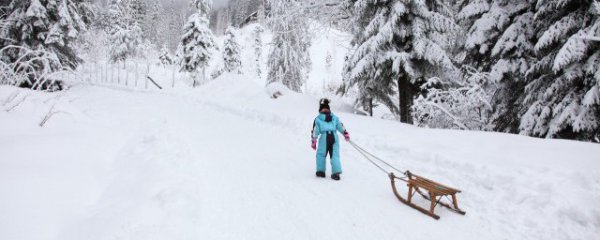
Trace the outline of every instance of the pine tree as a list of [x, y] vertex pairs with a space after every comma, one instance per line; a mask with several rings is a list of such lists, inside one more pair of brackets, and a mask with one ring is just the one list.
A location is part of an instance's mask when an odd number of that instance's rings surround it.
[[241, 51], [240, 46], [238, 42], [236, 30], [232, 27], [228, 27], [225, 33], [226, 38], [225, 39], [223, 52], [224, 64], [224, 71], [230, 72], [241, 73], [241, 69], [242, 65], [241, 60], [241, 55], [240, 57]]
[[255, 65], [256, 71], [256, 72], [259, 79], [262, 79], [262, 72], [261, 68], [262, 58], [262, 51], [263, 45], [262, 38], [262, 34], [264, 31], [263, 27], [259, 25], [256, 25], [256, 27], [253, 32], [254, 40]]
[[112, 30], [112, 34], [109, 36], [110, 46], [109, 52], [110, 56], [110, 60], [113, 62], [124, 61], [129, 58], [137, 55], [139, 46], [142, 42], [142, 31], [140, 26], [136, 22], [131, 26], [115, 26]]
[[109, 5], [107, 14], [109, 23], [106, 26], [105, 30], [109, 37], [109, 52], [110, 60], [113, 62], [123, 61], [127, 59], [138, 55], [140, 45], [143, 41], [143, 31], [139, 23], [135, 18], [139, 18], [136, 14], [136, 5], [131, 1], [126, 1], [112, 0]]
[[[82, 32], [87, 30], [86, 24], [89, 22], [90, 8], [87, 2], [82, 0], [66, 0], [54, 1], [32, 0], [13, 0], [7, 8], [6, 24], [0, 34], [0, 45], [5, 46], [11, 45], [22, 46], [31, 49], [43, 48], [56, 54], [62, 64], [67, 67], [74, 68], [82, 61], [77, 55], [73, 47], [74, 42]], [[10, 62], [15, 60], [21, 56], [20, 51], [5, 51], [6, 55], [2, 56]]]
[[540, 137], [591, 140], [600, 136], [600, 43], [585, 39], [585, 36], [600, 36], [600, 13], [596, 7], [598, 3], [590, 0], [559, 0], [555, 1], [537, 0], [536, 11], [533, 20], [537, 23], [535, 31], [539, 38], [534, 47], [539, 60], [527, 71], [527, 84], [525, 88], [525, 99], [521, 102], [526, 108], [521, 120], [519, 128], [521, 134]]
[[249, 4], [248, 0], [237, 0], [237, 2], [235, 5], [237, 9], [235, 18], [236, 20], [235, 22], [237, 26], [241, 27], [241, 24], [245, 21], [249, 14], [248, 10], [248, 6]]
[[162, 13], [166, 12], [162, 8], [161, 3], [157, 0], [149, 0], [147, 4], [147, 8], [146, 13], [141, 21], [144, 34], [143, 38], [149, 40], [154, 43], [159, 43], [159, 36], [162, 34], [169, 34], [165, 32], [161, 32], [159, 27], [164, 24], [165, 19]]
[[105, 22], [104, 27], [105, 32], [109, 34], [113, 33], [118, 29], [115, 27], [119, 27], [124, 24], [125, 18], [125, 11], [119, 0], [111, 0], [108, 5], [107, 9], [102, 19], [102, 22]]
[[[443, 71], [454, 68], [449, 55], [443, 47], [445, 39], [441, 37], [443, 33], [459, 28], [452, 20], [441, 14], [430, 9], [424, 0], [385, 0], [381, 1], [359, 0], [347, 0], [344, 5], [353, 15], [353, 27], [354, 38], [352, 42], [354, 48], [349, 54], [348, 59], [345, 64], [344, 85], [342, 92], [347, 92], [350, 88], [357, 86], [359, 90], [358, 105], [369, 110], [374, 101], [384, 104], [395, 113], [399, 114], [401, 122], [411, 122], [410, 115], [410, 107], [420, 81], [434, 76], [441, 75]], [[394, 101], [394, 97], [398, 97], [398, 101]]]
[[159, 59], [161, 63], [161, 64], [165, 65], [169, 65], [173, 64], [173, 60], [170, 54], [166, 44], [162, 47], [160, 54]]
[[[184, 33], [181, 39], [181, 47], [179, 50], [179, 54], [181, 57], [181, 71], [183, 71], [191, 73], [194, 80], [193, 86], [196, 87], [198, 75], [202, 76], [203, 79], [205, 75], [205, 70], [211, 58], [211, 51], [214, 50], [216, 45], [213, 34], [209, 28], [209, 24], [208, 15], [212, 4], [212, 0], [192, 0], [193, 5], [198, 11], [189, 17], [188, 22], [183, 26]], [[203, 72], [198, 73], [199, 69]]]
[[130, 23], [138, 23], [144, 22], [145, 19], [147, 15], [149, 8], [149, 7], [147, 3], [148, 0], [121, 0], [126, 10], [127, 22]]
[[468, 28], [464, 45], [466, 59], [464, 63], [482, 72], [489, 72], [491, 81], [496, 83], [488, 86], [497, 89], [493, 99], [494, 113], [490, 120], [494, 124], [497, 131], [517, 132], [520, 114], [520, 107], [518, 103], [522, 100], [524, 88], [524, 77], [533, 60], [533, 45], [534, 37], [533, 8], [527, 1], [515, 0], [500, 1], [482, 0], [476, 0], [465, 3], [458, 16]]
[[[292, 91], [301, 92], [301, 87], [305, 83], [311, 64], [308, 49], [310, 45], [310, 35], [308, 31], [308, 25], [306, 17], [301, 15], [303, 10], [299, 1], [295, 0], [285, 0], [281, 1], [271, 1], [271, 16], [269, 25], [273, 33], [272, 45], [268, 60], [268, 68], [267, 85], [276, 82], [281, 83]], [[296, 13], [291, 16], [290, 12]]]
[[4, 23], [0, 35], [0, 45], [3, 50], [0, 54], [0, 60], [8, 64], [13, 64], [18, 61], [29, 61], [30, 65], [26, 71], [34, 71], [26, 81], [15, 83], [25, 87], [35, 87], [37, 83], [45, 80], [43, 75], [56, 71], [64, 67], [72, 69], [76, 68], [82, 61], [75, 50], [74, 45], [81, 33], [87, 30], [87, 25], [90, 21], [91, 9], [88, 2], [83, 0], [65, 0], [55, 1], [33, 0], [13, 0], [3, 9], [6, 15], [2, 17]]

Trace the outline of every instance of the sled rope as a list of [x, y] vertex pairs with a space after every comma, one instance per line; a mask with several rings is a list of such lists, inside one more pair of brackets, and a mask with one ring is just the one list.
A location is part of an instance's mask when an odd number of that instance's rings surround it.
[[369, 161], [387, 175], [391, 172], [387, 170], [378, 164], [372, 159], [374, 159], [380, 162], [394, 170], [400, 173], [402, 173], [406, 174], [406, 171], [402, 171], [396, 168], [387, 162], [378, 157], [359, 146], [355, 143], [353, 141], [349, 140], [348, 142], [362, 155]]

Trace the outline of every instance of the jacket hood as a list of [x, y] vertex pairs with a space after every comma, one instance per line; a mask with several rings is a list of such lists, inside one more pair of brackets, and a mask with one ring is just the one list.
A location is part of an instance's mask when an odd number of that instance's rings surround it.
[[331, 112], [327, 113], [320, 113], [318, 117], [321, 120], [327, 122], [331, 122], [333, 118], [335, 115]]

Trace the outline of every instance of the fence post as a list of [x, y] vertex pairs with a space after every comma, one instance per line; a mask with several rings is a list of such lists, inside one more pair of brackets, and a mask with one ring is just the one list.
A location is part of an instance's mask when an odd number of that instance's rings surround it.
[[138, 83], [139, 76], [138, 73], [138, 63], [139, 62], [135, 61], [135, 87], [137, 87]]
[[176, 87], [175, 86], [175, 74], [176, 68], [177, 67], [173, 66], [172, 75], [172, 88]]
[[117, 69], [117, 84], [120, 85], [121, 81], [120, 83], [120, 79], [121, 75], [120, 77], [121, 70], [118, 62], [116, 63], [117, 67], [116, 65]]
[[114, 65], [111, 63], [109, 63], [110, 78], [110, 82], [113, 83], [114, 83]]
[[125, 85], [128, 86], [129, 74], [127, 63], [127, 60], [125, 60], [124, 63], [124, 71], [126, 75], [125, 80]]
[[98, 69], [98, 63], [95, 63], [95, 67], [96, 71], [95, 73], [96, 77], [98, 83], [101, 83], [102, 82], [102, 78], [101, 73], [102, 75], [101, 69], [100, 71], [96, 70]]
[[147, 69], [145, 79], [145, 87], [147, 90], [148, 86], [148, 78], [147, 78], [149, 75], [150, 67], [150, 63], [147, 63]]
[[116, 63], [114, 63], [112, 64], [113, 78], [113, 84], [117, 83], [118, 79], [118, 77], [117, 73], [118, 73], [117, 69], [115, 69], [115, 67]]
[[105, 83], [108, 83], [109, 79], [108, 74], [109, 72], [108, 65], [109, 67], [108, 63], [109, 62], [105, 63], [104, 67], [105, 73]]
[[93, 82], [92, 70], [92, 66], [93, 65], [89, 64], [88, 71], [89, 81], [92, 82]]

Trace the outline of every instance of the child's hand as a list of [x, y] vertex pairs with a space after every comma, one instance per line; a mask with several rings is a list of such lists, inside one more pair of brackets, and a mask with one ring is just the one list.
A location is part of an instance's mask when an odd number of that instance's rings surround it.
[[350, 141], [350, 137], [348, 132], [346, 131], [345, 130], [344, 134], [343, 134], [346, 141]]
[[316, 149], [317, 140], [313, 138], [311, 141], [311, 147], [313, 150], [317, 150]]

